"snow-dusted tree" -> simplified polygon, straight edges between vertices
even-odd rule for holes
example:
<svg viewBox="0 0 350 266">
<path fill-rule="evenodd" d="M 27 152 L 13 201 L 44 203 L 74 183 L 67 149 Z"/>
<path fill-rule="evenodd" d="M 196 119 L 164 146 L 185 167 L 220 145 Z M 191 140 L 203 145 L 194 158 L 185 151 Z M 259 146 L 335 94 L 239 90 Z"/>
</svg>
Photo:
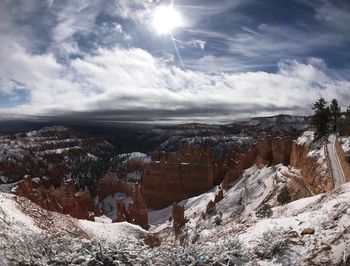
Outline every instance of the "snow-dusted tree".
<svg viewBox="0 0 350 266">
<path fill-rule="evenodd" d="M 318 137 L 320 137 L 326 134 L 328 130 L 328 126 L 330 119 L 330 110 L 325 99 L 321 97 L 320 99 L 315 102 L 312 108 L 314 112 L 314 114 L 312 118 L 312 123 L 313 125 L 316 129 L 316 133 Z"/>
<path fill-rule="evenodd" d="M 331 102 L 330 107 L 330 112 L 331 120 L 333 127 L 333 131 L 336 131 L 337 129 L 338 122 L 341 116 L 341 109 L 339 105 L 338 106 L 338 101 L 335 99 L 334 98 Z"/>
<path fill-rule="evenodd" d="M 267 218 L 272 216 L 273 212 L 270 205 L 269 204 L 265 204 L 259 208 L 256 213 L 256 216 L 260 218 Z"/>
</svg>

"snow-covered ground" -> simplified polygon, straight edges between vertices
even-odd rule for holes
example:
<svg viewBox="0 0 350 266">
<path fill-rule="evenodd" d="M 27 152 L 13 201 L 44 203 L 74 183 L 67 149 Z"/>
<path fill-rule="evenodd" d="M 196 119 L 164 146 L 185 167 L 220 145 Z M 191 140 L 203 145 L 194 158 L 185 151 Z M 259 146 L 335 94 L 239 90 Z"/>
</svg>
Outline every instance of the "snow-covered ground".
<svg viewBox="0 0 350 266">
<path fill-rule="evenodd" d="M 350 136 L 343 136 L 345 137 L 340 137 L 339 140 L 345 153 L 349 154 L 350 152 Z"/>
<path fill-rule="evenodd" d="M 350 257 L 350 183 L 346 184 L 328 193 L 301 199 L 282 205 L 277 198 L 284 187 L 288 187 L 290 181 L 283 174 L 289 168 L 279 165 L 272 167 L 258 168 L 254 166 L 246 170 L 241 179 L 232 184 L 232 188 L 224 192 L 224 199 L 216 204 L 216 212 L 204 215 L 208 201 L 213 200 L 219 189 L 215 188 L 208 192 L 181 202 L 185 207 L 185 215 L 188 220 L 181 236 L 175 237 L 172 231 L 172 223 L 168 221 L 171 212 L 171 208 L 150 212 L 150 222 L 152 226 L 149 232 L 129 223 L 111 223 L 108 219 L 101 217 L 95 222 L 79 220 L 60 214 L 48 212 L 25 199 L 0 192 L 0 256 L 7 265 L 16 265 L 22 263 L 41 265 L 69 265 L 73 264 L 86 265 L 152 265 L 210 265 L 214 264 L 233 265 L 318 265 L 348 265 Z M 144 241 L 149 234 L 156 234 L 161 242 L 161 246 L 150 248 Z M 272 208 L 264 215 L 258 215 L 259 211 L 267 204 Z"/>
<path fill-rule="evenodd" d="M 185 207 L 185 215 L 189 220 L 184 229 L 185 241 L 190 246 L 184 252 L 191 253 L 197 253 L 197 260 L 201 255 L 208 264 L 219 261 L 227 265 L 228 261 L 235 262 L 239 265 L 311 265 L 335 264 L 346 265 L 350 259 L 350 244 L 348 240 L 350 236 L 350 184 L 344 185 L 338 189 L 325 194 L 297 200 L 283 206 L 278 202 L 277 198 L 283 187 L 289 185 L 289 180 L 282 173 L 289 171 L 287 167 L 280 165 L 274 167 L 265 167 L 261 169 L 254 167 L 247 169 L 240 180 L 229 190 L 224 193 L 224 199 L 216 205 L 217 214 L 203 218 L 201 213 L 205 212 L 207 203 L 214 199 L 217 189 L 182 202 Z M 152 227 L 151 231 L 159 233 L 165 240 L 164 245 L 170 249 L 174 239 L 169 236 L 169 228 L 173 225 L 165 219 L 170 217 L 171 208 L 166 208 L 162 210 L 150 212 L 150 222 L 156 225 Z M 256 215 L 265 204 L 271 206 L 271 216 L 262 218 Z"/>
<path fill-rule="evenodd" d="M 297 139 L 296 143 L 299 145 L 309 145 L 314 141 L 315 137 L 315 132 L 313 131 L 306 131 Z"/>
</svg>

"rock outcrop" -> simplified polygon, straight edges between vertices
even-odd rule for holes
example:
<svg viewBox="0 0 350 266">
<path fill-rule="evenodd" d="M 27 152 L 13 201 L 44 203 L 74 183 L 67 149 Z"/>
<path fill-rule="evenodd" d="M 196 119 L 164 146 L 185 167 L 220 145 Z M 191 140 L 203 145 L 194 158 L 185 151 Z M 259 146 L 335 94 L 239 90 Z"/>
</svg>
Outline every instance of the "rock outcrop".
<svg viewBox="0 0 350 266">
<path fill-rule="evenodd" d="M 143 228 L 147 230 L 149 228 L 148 217 L 148 213 L 146 204 L 144 202 L 142 194 L 140 188 L 140 186 L 138 185 L 135 192 L 134 193 L 133 198 L 133 202 L 129 205 L 128 209 L 129 217 L 129 222 L 133 223 L 134 224 L 139 225 Z"/>
<path fill-rule="evenodd" d="M 184 206 L 182 206 L 176 203 L 173 203 L 172 209 L 173 227 L 174 231 L 176 235 L 180 234 L 181 232 L 182 227 L 185 225 L 186 221 L 184 213 Z"/>
<path fill-rule="evenodd" d="M 15 134 L 6 136 L 0 136 L 0 172 L 12 182 L 19 181 L 24 175 L 29 174 L 34 177 L 46 177 L 50 184 L 58 188 L 65 178 L 91 177 L 96 171 L 97 166 L 102 157 L 108 157 L 112 147 L 109 143 L 100 138 L 81 138 L 71 129 L 59 126 L 42 128 L 41 130 Z M 92 191 L 92 187 L 88 188 Z"/>
<path fill-rule="evenodd" d="M 346 182 L 349 182 L 350 180 L 350 165 L 345 155 L 345 153 L 339 141 L 337 140 L 336 139 L 335 146 L 336 150 L 339 160 L 339 162 L 342 168 Z"/>
<path fill-rule="evenodd" d="M 187 143 L 183 142 L 179 151 L 174 153 L 165 153 L 157 152 L 152 154 L 152 160 L 148 165 L 144 171 L 141 180 L 142 192 L 146 205 L 150 208 L 159 209 L 168 206 L 174 202 L 178 202 L 186 198 L 201 194 L 213 187 L 214 175 L 210 149 L 206 147 L 202 148 L 194 148 Z"/>
<path fill-rule="evenodd" d="M 125 203 L 122 201 L 117 201 L 116 208 L 116 218 L 114 222 L 123 222 L 128 221 L 130 220 L 129 216 L 129 212 L 128 214 Z"/>
<path fill-rule="evenodd" d="M 116 210 L 116 219 L 112 222 L 124 222 L 124 221 L 138 225 L 147 230 L 149 228 L 148 217 L 148 212 L 147 207 L 144 203 L 139 184 L 138 186 L 137 184 L 136 189 L 133 193 L 133 201 L 127 208 L 123 201 L 117 201 Z"/>
<path fill-rule="evenodd" d="M 227 170 L 224 177 L 223 187 L 227 188 L 231 182 L 235 181 L 242 173 L 246 169 L 255 164 L 261 167 L 265 165 L 279 164 L 281 163 L 285 165 L 289 165 L 294 136 L 287 136 L 285 137 L 266 137 L 258 139 L 254 145 L 247 150 L 231 150 L 227 155 L 226 160 L 226 164 Z"/>
<path fill-rule="evenodd" d="M 29 199 L 43 208 L 48 210 L 70 215 L 75 218 L 82 219 L 93 220 L 95 213 L 99 209 L 93 204 L 90 193 L 87 189 L 76 192 L 72 181 L 67 182 L 66 184 L 57 188 L 51 186 L 50 188 L 46 189 L 38 178 L 33 179 L 29 176 L 25 176 L 18 184 L 13 191 L 14 194 L 25 197 Z"/>
<path fill-rule="evenodd" d="M 291 158 L 290 165 L 295 168 L 300 169 L 300 174 L 303 180 L 312 191 L 317 194 L 325 192 L 330 190 L 333 188 L 333 184 L 332 179 L 330 175 L 329 169 L 327 165 L 324 153 L 324 148 L 322 143 L 317 147 L 311 149 L 310 145 L 313 141 L 313 132 L 306 131 L 298 140 L 294 141 L 292 145 Z M 314 151 L 312 154 L 313 149 Z"/>
<path fill-rule="evenodd" d="M 104 176 L 100 179 L 97 188 L 97 194 L 99 198 L 100 202 L 101 201 L 108 196 L 120 192 L 120 193 L 124 193 L 129 196 L 132 196 L 133 194 L 136 190 L 136 184 L 134 183 L 119 179 L 117 173 L 115 172 L 109 172 Z"/>
<path fill-rule="evenodd" d="M 210 189 L 223 181 L 223 187 L 226 188 L 242 174 L 244 170 L 255 164 L 263 166 L 266 165 L 282 163 L 288 165 L 290 161 L 290 155 L 294 136 L 289 136 L 285 137 L 267 137 L 259 139 L 255 142 L 246 137 L 229 139 L 235 143 L 228 143 L 226 147 L 221 147 L 219 143 L 215 143 L 215 148 L 212 148 L 211 140 L 206 138 L 201 141 L 200 137 L 194 141 L 183 141 L 178 152 L 167 153 L 156 152 L 151 154 L 152 159 L 143 172 L 141 181 L 142 191 L 146 205 L 150 208 L 159 209 L 168 206 L 174 202 L 179 202 L 184 199 L 198 195 Z M 240 143 L 244 141 L 244 145 Z"/>
<path fill-rule="evenodd" d="M 219 202 L 224 198 L 223 191 L 221 188 L 219 191 L 215 196 L 214 203 L 218 203 Z"/>
<path fill-rule="evenodd" d="M 215 215 L 217 213 L 216 206 L 215 202 L 211 200 L 212 201 L 209 201 L 206 207 L 206 214 L 211 215 Z"/>
<path fill-rule="evenodd" d="M 147 206 L 144 201 L 140 185 L 135 183 L 119 179 L 117 173 L 113 172 L 109 172 L 109 173 L 99 180 L 98 188 L 97 191 L 100 202 L 101 201 L 108 196 L 117 193 L 123 193 L 128 196 L 132 197 L 132 202 L 126 207 L 125 202 L 121 201 L 117 201 L 116 206 L 116 218 L 113 222 L 121 222 L 126 221 L 134 224 L 139 225 L 145 229 L 149 229 L 148 219 L 148 215 Z"/>
</svg>

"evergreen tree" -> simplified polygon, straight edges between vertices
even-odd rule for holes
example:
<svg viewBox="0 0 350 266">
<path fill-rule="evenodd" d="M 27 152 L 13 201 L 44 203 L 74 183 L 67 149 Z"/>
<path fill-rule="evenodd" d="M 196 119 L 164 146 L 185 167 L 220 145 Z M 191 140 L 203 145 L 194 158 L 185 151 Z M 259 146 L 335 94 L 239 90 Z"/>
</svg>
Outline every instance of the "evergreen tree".
<svg viewBox="0 0 350 266">
<path fill-rule="evenodd" d="M 340 128 L 341 130 L 340 131 L 342 135 L 350 135 L 350 108 L 349 106 L 344 114 L 343 119 L 340 120 L 341 128 Z"/>
<path fill-rule="evenodd" d="M 320 98 L 320 99 L 315 102 L 312 108 L 314 112 L 314 114 L 312 118 L 312 124 L 315 126 L 316 130 L 316 135 L 319 137 L 325 135 L 327 132 L 330 119 L 330 110 L 328 106 L 327 107 L 327 103 L 323 97 Z"/>
<path fill-rule="evenodd" d="M 337 129 L 338 122 L 341 116 L 341 109 L 336 99 L 333 99 L 330 105 L 330 111 L 331 119 L 333 127 L 333 131 L 336 131 Z"/>
</svg>

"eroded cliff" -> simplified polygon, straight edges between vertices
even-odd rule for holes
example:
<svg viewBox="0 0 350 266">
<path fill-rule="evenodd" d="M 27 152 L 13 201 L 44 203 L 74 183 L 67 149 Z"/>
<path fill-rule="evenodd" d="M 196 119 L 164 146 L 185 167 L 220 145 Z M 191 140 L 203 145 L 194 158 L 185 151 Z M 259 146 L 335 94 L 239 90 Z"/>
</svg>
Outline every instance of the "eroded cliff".
<svg viewBox="0 0 350 266">
<path fill-rule="evenodd" d="M 218 145 L 213 141 L 207 139 L 197 140 L 191 142 L 187 140 L 182 142 L 178 152 L 170 153 L 165 153 L 157 152 L 152 154 L 152 159 L 143 172 L 141 183 L 142 191 L 146 205 L 150 208 L 159 209 L 170 205 L 174 202 L 178 202 L 184 199 L 198 195 L 207 191 L 214 186 L 223 182 L 223 186 L 226 188 L 242 174 L 244 170 L 255 164 L 262 166 L 282 163 L 288 166 L 290 159 L 290 155 L 292 147 L 293 137 L 289 136 L 286 137 L 267 137 L 252 141 L 252 138 L 239 138 L 231 139 L 227 146 Z"/>
<path fill-rule="evenodd" d="M 293 142 L 292 147 L 291 154 L 290 165 L 295 168 L 300 169 L 300 174 L 303 180 L 312 191 L 316 194 L 322 193 L 330 190 L 333 188 L 333 184 L 326 158 L 324 146 L 321 140 L 319 143 L 314 143 L 312 147 L 311 146 L 314 140 L 314 133 L 310 131 L 306 131 L 303 135 Z"/>
<path fill-rule="evenodd" d="M 25 197 L 29 199 L 43 208 L 48 210 L 70 215 L 73 217 L 80 219 L 94 220 L 94 215 L 100 215 L 100 211 L 98 207 L 94 205 L 90 193 L 87 189 L 76 192 L 73 182 L 72 180 L 57 188 L 50 186 L 48 189 L 44 186 L 40 179 L 37 178 L 33 179 L 29 176 L 25 176 L 16 186 L 13 191 L 14 194 Z"/>
<path fill-rule="evenodd" d="M 339 162 L 343 171 L 346 182 L 349 182 L 350 180 L 350 165 L 347 159 L 344 151 L 342 147 L 342 146 L 338 140 L 336 140 L 335 145 L 336 151 L 338 156 Z"/>
</svg>

